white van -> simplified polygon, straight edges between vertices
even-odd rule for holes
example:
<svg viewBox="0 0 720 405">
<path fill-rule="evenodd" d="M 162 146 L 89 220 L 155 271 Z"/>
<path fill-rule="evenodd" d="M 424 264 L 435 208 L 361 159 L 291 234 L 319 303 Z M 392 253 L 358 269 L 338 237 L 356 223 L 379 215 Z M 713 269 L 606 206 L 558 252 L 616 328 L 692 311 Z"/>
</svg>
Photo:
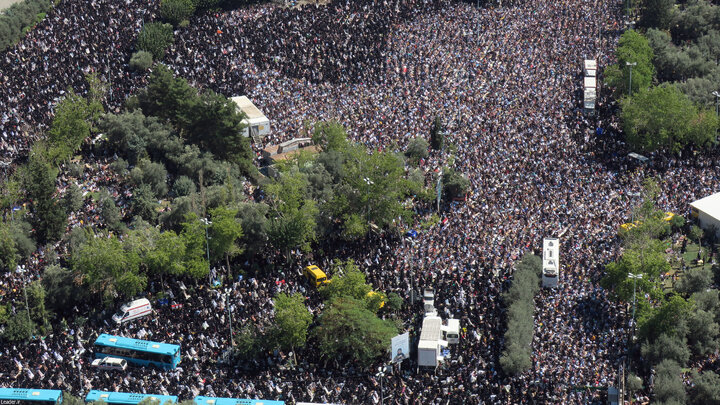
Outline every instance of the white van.
<svg viewBox="0 0 720 405">
<path fill-rule="evenodd" d="M 460 328 L 460 323 L 458 319 L 447 319 L 447 326 L 443 325 L 441 328 L 443 332 L 445 339 L 449 344 L 458 344 L 460 336 L 459 334 Z"/>
<path fill-rule="evenodd" d="M 102 370 L 121 371 L 125 371 L 127 367 L 127 360 L 123 359 L 111 357 L 106 357 L 101 359 L 95 359 L 91 364 L 92 366 Z"/>
<path fill-rule="evenodd" d="M 152 313 L 152 308 L 149 299 L 138 299 L 125 304 L 120 308 L 119 312 L 115 314 L 112 318 L 117 324 L 121 324 L 125 322 L 129 321 L 148 315 Z"/>
</svg>

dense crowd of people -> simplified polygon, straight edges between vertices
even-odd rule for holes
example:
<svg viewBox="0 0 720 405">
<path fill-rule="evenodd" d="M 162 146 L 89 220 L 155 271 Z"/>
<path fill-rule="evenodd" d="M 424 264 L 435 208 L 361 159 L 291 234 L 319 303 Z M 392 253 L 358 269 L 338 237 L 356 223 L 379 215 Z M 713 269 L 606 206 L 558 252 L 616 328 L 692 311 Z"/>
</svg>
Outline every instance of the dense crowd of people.
<svg viewBox="0 0 720 405">
<path fill-rule="evenodd" d="M 601 68 L 611 64 L 619 32 L 620 3 L 603 0 L 549 0 L 506 2 L 499 8 L 447 0 L 337 0 L 327 4 L 292 8 L 264 5 L 194 17 L 187 28 L 179 29 L 164 62 L 198 88 L 210 88 L 229 96 L 246 94 L 271 119 L 272 133 L 264 142 L 274 144 L 300 135 L 306 122 L 334 119 L 344 123 L 352 139 L 373 148 L 407 144 L 412 137 L 426 137 L 435 115 L 441 117 L 450 142 L 456 146 L 454 165 L 471 180 L 467 201 L 446 204 L 439 224 L 409 239 L 374 238 L 365 246 L 333 246 L 333 256 L 312 258 L 322 268 L 335 257 L 355 259 L 377 289 L 396 292 L 406 301 L 401 315 L 410 330 L 417 331 L 422 310 L 410 304 L 411 292 L 434 287 L 439 315 L 461 319 L 462 340 L 439 371 L 417 370 L 412 357 L 384 379 L 385 403 L 438 404 L 601 403 L 602 389 L 615 383 L 626 345 L 628 322 L 623 306 L 613 303 L 597 283 L 605 264 L 621 253 L 616 228 L 626 221 L 646 176 L 659 175 L 663 191 L 657 202 L 662 209 L 686 215 L 689 202 L 720 189 L 717 154 L 652 159 L 652 164 L 631 171 L 618 136 L 618 122 L 606 107 L 594 118 L 585 118 L 580 108 L 581 62 L 596 57 Z M 309 347 L 297 354 L 298 366 L 289 366 L 290 354 L 277 351 L 251 363 L 220 362 L 229 346 L 229 322 L 267 327 L 272 321 L 272 298 L 279 292 L 301 292 L 315 315 L 323 308 L 316 292 L 302 280 L 301 269 L 310 259 L 297 252 L 295 264 L 282 273 L 229 281 L 221 289 L 189 288 L 178 282 L 151 286 L 151 294 L 166 292 L 171 299 L 152 316 L 119 328 L 108 321 L 75 326 L 29 344 L 0 347 L 0 385 L 65 389 L 83 395 L 90 389 L 175 394 L 187 399 L 200 395 L 340 403 L 379 403 L 380 380 L 361 366 L 319 362 L 317 348 Z M 130 73 L 127 64 L 136 34 L 144 21 L 152 20 L 157 1 L 63 0 L 21 43 L 0 56 L 2 158 L 14 159 L 23 154 L 50 120 L 52 108 L 68 86 L 84 91 L 83 73 L 95 71 L 112 85 L 106 101 L 111 111 L 147 81 L 147 74 Z M 515 260 L 540 248 L 543 236 L 561 238 L 560 287 L 537 294 L 531 371 L 508 377 L 499 368 L 505 316 L 501 296 L 511 282 Z M 102 332 L 182 344 L 183 362 L 172 372 L 133 368 L 121 374 L 91 370 L 92 342 Z M 114 182 L 107 157 L 96 160 L 77 179 L 61 175 L 59 188 L 74 180 L 85 193 L 106 189 Z M 7 297 L 18 297 L 25 278 L 40 278 L 44 252 L 39 251 L 26 271 L 7 273 L 0 280 Z M 420 164 L 430 183 L 434 171 L 449 161 L 447 152 L 434 152 Z M 96 208 L 89 200 L 71 220 L 70 226 L 97 221 Z M 128 191 L 109 189 L 120 205 Z"/>
</svg>

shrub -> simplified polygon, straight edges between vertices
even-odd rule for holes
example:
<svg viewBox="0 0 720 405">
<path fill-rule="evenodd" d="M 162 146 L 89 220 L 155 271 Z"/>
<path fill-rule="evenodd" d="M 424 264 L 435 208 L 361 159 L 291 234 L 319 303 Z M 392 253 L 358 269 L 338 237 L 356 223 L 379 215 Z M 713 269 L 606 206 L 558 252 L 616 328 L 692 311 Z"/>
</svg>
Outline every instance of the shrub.
<svg viewBox="0 0 720 405">
<path fill-rule="evenodd" d="M 143 29 L 138 36 L 137 43 L 137 48 L 148 52 L 152 54 L 155 60 L 161 60 L 164 56 L 166 49 L 173 41 L 173 29 L 171 25 L 157 22 L 152 22 L 144 25 Z"/>
<path fill-rule="evenodd" d="M 131 57 L 129 64 L 132 69 L 138 71 L 145 71 L 152 65 L 153 59 L 153 55 L 147 51 L 141 50 L 134 53 Z"/>
<path fill-rule="evenodd" d="M 193 181 L 189 177 L 185 176 L 179 176 L 173 185 L 172 190 L 173 194 L 177 197 L 188 196 L 196 191 L 196 187 Z"/>
<path fill-rule="evenodd" d="M 191 16 L 192 16 L 195 10 L 195 6 L 191 0 L 162 0 L 160 8 L 160 13 L 163 19 L 174 26 L 178 26 L 182 21 L 186 20 Z"/>
</svg>

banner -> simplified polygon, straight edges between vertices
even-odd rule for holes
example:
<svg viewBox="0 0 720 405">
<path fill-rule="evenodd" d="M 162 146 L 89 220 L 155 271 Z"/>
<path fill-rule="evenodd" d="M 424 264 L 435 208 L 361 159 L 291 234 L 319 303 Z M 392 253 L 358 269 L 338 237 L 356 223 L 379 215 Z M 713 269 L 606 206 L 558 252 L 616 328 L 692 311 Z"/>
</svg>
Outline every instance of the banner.
<svg viewBox="0 0 720 405">
<path fill-rule="evenodd" d="M 391 362 L 401 362 L 409 357 L 409 333 L 406 333 L 393 337 L 391 341 Z"/>
</svg>

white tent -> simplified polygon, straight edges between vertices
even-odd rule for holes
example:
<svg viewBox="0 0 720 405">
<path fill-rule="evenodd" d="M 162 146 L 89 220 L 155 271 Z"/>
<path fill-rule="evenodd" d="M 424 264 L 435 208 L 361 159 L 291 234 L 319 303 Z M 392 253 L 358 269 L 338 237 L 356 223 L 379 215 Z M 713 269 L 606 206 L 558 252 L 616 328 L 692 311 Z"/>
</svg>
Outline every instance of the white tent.
<svg viewBox="0 0 720 405">
<path fill-rule="evenodd" d="M 719 192 L 706 197 L 691 203 L 691 208 L 692 216 L 698 218 L 702 228 L 708 231 L 714 227 L 716 235 L 720 238 L 720 192 Z"/>
</svg>

